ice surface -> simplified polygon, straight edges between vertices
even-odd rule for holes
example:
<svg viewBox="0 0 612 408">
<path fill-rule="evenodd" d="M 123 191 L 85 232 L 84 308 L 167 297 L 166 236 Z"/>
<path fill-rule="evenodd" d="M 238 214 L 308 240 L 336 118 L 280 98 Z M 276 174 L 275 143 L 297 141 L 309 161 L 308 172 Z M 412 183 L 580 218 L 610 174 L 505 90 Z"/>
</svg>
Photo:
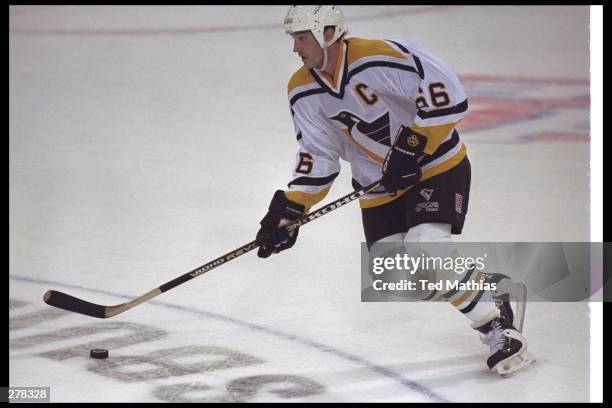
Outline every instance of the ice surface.
<svg viewBox="0 0 612 408">
<path fill-rule="evenodd" d="M 363 236 L 358 205 L 350 205 L 303 228 L 295 248 L 263 261 L 250 253 L 109 321 L 55 311 L 41 301 L 43 292 L 53 288 L 102 304 L 122 303 L 252 240 L 274 190 L 287 184 L 294 158 L 295 140 L 286 98 L 286 82 L 299 63 L 281 26 L 285 7 L 157 6 L 153 7 L 11 6 L 9 36 L 9 226 L 10 284 L 9 386 L 51 386 L 51 401 L 589 401 L 589 319 L 587 303 L 529 303 L 524 331 L 537 362 L 532 369 L 503 381 L 485 367 L 487 351 L 468 321 L 446 304 L 360 303 L 360 242 Z M 589 146 L 588 142 L 589 16 L 588 7 L 351 7 L 344 7 L 353 36 L 376 38 L 408 38 L 446 59 L 464 77 L 473 117 L 462 124 L 473 172 L 470 207 L 462 241 L 589 241 Z M 326 201 L 351 191 L 349 167 L 345 164 Z M 110 348 L 109 360 L 90 360 L 88 348 Z"/>
</svg>

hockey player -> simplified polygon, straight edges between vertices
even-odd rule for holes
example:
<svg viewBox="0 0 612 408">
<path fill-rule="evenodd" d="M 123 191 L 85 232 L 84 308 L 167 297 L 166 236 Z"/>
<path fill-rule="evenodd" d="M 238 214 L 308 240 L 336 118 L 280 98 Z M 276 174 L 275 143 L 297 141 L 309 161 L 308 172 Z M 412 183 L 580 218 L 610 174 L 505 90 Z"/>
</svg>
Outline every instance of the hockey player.
<svg viewBox="0 0 612 408">
<path fill-rule="evenodd" d="M 468 206 L 471 170 L 466 147 L 455 127 L 466 115 L 468 104 L 462 85 L 450 65 L 413 43 L 403 40 L 377 40 L 348 37 L 343 12 L 336 6 L 291 6 L 284 20 L 285 31 L 293 37 L 293 50 L 304 64 L 291 78 L 288 85 L 288 98 L 298 146 L 294 171 L 287 191 L 277 190 L 273 197 L 256 238 L 260 245 L 258 256 L 264 258 L 294 246 L 299 230 L 289 233 L 281 226 L 298 218 L 326 195 L 340 170 L 339 158 L 350 162 L 354 187 L 359 188 L 380 179 L 383 187 L 360 199 L 365 236 L 370 252 L 381 242 L 403 242 L 414 246 L 422 242 L 452 242 L 452 234 L 461 234 Z M 510 307 L 509 294 L 520 288 L 504 275 L 480 273 L 472 268 L 459 277 L 464 282 L 494 281 L 507 289 L 494 294 L 495 303 L 480 291 L 428 292 L 423 300 L 445 299 L 473 322 L 472 327 L 479 331 L 490 348 L 487 365 L 502 375 L 511 374 L 533 361 L 521 332 L 524 306 L 516 313 Z"/>
</svg>

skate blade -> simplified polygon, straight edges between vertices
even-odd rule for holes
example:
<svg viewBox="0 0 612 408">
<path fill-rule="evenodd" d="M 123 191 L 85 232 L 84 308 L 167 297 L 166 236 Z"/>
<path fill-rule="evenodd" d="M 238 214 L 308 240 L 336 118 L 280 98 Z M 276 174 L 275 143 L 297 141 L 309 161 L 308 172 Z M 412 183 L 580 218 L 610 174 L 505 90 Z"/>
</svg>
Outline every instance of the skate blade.
<svg viewBox="0 0 612 408">
<path fill-rule="evenodd" d="M 523 350 L 505 360 L 500 361 L 495 367 L 496 370 L 501 377 L 507 378 L 517 373 L 526 369 L 530 364 L 535 363 L 535 360 L 526 347 Z"/>
<path fill-rule="evenodd" d="M 522 334 L 526 308 L 527 289 L 525 284 L 513 282 L 509 279 L 503 279 L 498 283 L 497 290 L 498 294 L 509 294 L 511 301 L 516 302 L 516 308 L 514 311 L 514 318 L 512 324 Z"/>
</svg>

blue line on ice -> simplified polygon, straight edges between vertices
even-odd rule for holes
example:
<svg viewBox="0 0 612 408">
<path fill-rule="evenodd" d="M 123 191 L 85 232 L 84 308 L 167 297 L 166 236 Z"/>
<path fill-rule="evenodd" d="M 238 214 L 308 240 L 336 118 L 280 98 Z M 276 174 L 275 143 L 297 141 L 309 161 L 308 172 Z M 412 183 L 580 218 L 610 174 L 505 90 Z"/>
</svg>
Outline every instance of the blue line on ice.
<svg viewBox="0 0 612 408">
<path fill-rule="evenodd" d="M 256 330 L 271 335 L 279 337 L 310 347 L 314 348 L 321 352 L 330 354 L 337 357 L 363 366 L 383 376 L 391 379 L 397 382 L 413 391 L 423 395 L 433 401 L 440 402 L 448 402 L 450 401 L 424 386 L 388 368 L 376 364 L 356 355 L 348 353 L 334 347 L 297 335 L 280 331 L 272 328 L 211 312 L 160 301 L 150 301 L 149 304 L 174 309 L 215 319 Z M 89 288 L 76 285 L 61 283 L 47 280 L 22 277 L 10 275 L 11 279 L 18 281 L 50 285 L 55 285 L 67 288 L 81 290 L 109 295 L 131 300 L 135 296 L 128 296 L 102 290 Z"/>
</svg>

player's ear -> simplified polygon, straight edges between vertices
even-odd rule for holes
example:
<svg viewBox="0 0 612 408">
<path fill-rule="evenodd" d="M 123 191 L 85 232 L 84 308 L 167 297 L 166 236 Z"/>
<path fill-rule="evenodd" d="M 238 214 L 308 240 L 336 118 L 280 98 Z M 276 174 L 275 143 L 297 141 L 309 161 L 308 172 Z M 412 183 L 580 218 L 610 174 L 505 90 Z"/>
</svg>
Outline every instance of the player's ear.
<svg viewBox="0 0 612 408">
<path fill-rule="evenodd" d="M 324 38 L 326 42 L 331 41 L 334 35 L 335 31 L 335 27 L 333 26 L 326 26 L 324 30 Z"/>
</svg>

